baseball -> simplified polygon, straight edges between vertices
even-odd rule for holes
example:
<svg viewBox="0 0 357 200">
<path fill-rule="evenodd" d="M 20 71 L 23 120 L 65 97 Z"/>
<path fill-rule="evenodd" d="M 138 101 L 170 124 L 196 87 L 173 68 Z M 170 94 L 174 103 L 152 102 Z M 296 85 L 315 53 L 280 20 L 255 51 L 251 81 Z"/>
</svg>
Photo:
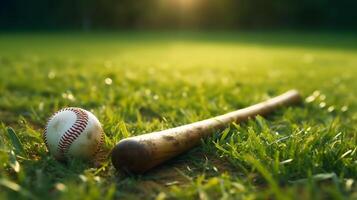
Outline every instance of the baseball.
<svg viewBox="0 0 357 200">
<path fill-rule="evenodd" d="M 50 153 L 58 160 L 62 160 L 69 156 L 78 158 L 89 159 L 93 158 L 94 156 L 100 148 L 104 135 L 101 125 L 98 119 L 90 112 L 80 108 L 71 107 L 62 109 L 54 114 L 49 120 L 46 126 L 43 136 L 44 141 Z"/>
</svg>

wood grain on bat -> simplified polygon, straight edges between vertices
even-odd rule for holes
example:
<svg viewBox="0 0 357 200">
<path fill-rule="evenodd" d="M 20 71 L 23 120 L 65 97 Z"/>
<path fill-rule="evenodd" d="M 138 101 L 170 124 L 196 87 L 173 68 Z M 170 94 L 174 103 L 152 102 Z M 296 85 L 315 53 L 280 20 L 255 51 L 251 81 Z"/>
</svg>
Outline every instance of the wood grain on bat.
<svg viewBox="0 0 357 200">
<path fill-rule="evenodd" d="M 165 130 L 137 136 L 121 140 L 114 148 L 112 151 L 112 162 L 116 169 L 127 172 L 136 173 L 142 173 L 160 164 L 169 159 L 190 149 L 200 143 L 200 139 L 210 136 L 215 130 L 219 130 L 225 127 L 230 123 L 235 122 L 241 122 L 258 115 L 265 115 L 273 111 L 280 106 L 288 105 L 300 102 L 301 100 L 299 93 L 295 90 L 291 90 L 281 95 L 260 103 L 222 115 L 194 123 Z"/>
</svg>

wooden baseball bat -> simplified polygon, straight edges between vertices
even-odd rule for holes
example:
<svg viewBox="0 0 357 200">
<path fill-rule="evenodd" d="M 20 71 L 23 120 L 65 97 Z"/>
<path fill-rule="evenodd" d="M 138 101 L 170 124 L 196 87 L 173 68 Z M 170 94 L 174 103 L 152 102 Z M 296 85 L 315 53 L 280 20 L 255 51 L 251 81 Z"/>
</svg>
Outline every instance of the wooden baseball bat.
<svg viewBox="0 0 357 200">
<path fill-rule="evenodd" d="M 222 115 L 201 121 L 161 131 L 145 134 L 124 139 L 120 141 L 113 149 L 111 155 L 112 162 L 115 168 L 121 171 L 132 173 L 142 173 L 174 157 L 175 156 L 184 152 L 199 144 L 202 138 L 210 136 L 213 132 L 223 128 L 233 122 L 242 122 L 258 115 L 265 115 L 272 112 L 279 107 L 301 102 L 301 98 L 297 90 L 291 90 L 283 94 L 260 103 Z"/>
</svg>

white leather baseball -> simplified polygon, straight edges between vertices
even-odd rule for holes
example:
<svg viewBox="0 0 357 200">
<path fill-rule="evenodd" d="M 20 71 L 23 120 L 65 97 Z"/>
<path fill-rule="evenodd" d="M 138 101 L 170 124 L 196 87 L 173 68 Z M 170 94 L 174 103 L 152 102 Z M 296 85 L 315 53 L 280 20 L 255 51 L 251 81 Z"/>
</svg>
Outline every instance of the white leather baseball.
<svg viewBox="0 0 357 200">
<path fill-rule="evenodd" d="M 71 107 L 69 108 L 65 108 L 55 113 L 49 120 L 43 135 L 43 138 L 48 149 L 51 154 L 57 159 L 61 160 L 69 156 L 87 159 L 93 158 L 95 154 L 100 148 L 104 135 L 101 125 L 97 118 L 90 112 L 80 108 Z"/>
</svg>

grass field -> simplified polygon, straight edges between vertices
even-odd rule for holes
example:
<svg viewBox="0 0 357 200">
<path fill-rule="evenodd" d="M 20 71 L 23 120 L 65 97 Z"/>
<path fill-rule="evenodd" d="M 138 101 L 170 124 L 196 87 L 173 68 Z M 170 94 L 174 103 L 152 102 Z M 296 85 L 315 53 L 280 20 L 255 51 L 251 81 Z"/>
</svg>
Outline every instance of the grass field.
<svg viewBox="0 0 357 200">
<path fill-rule="evenodd" d="M 357 199 L 357 48 L 357 34 L 302 33 L 296 34 L 290 32 L 270 33 L 154 33 L 126 32 L 122 33 L 18 33 L 0 34 L 0 199 L 208 199 Z M 202 145 L 143 175 L 129 176 L 116 172 L 107 157 L 112 146 L 122 138 L 193 122 L 247 106 L 279 94 L 294 87 L 302 93 L 305 101 L 301 105 L 282 109 L 265 118 L 260 117 L 241 124 L 233 124 L 222 132 L 215 133 L 213 137 L 202 141 Z M 58 162 L 49 155 L 41 137 L 46 121 L 53 112 L 68 106 L 82 107 L 93 112 L 103 124 L 106 136 L 101 158 L 94 162 L 85 162 L 73 159 L 65 163 Z"/>
</svg>

